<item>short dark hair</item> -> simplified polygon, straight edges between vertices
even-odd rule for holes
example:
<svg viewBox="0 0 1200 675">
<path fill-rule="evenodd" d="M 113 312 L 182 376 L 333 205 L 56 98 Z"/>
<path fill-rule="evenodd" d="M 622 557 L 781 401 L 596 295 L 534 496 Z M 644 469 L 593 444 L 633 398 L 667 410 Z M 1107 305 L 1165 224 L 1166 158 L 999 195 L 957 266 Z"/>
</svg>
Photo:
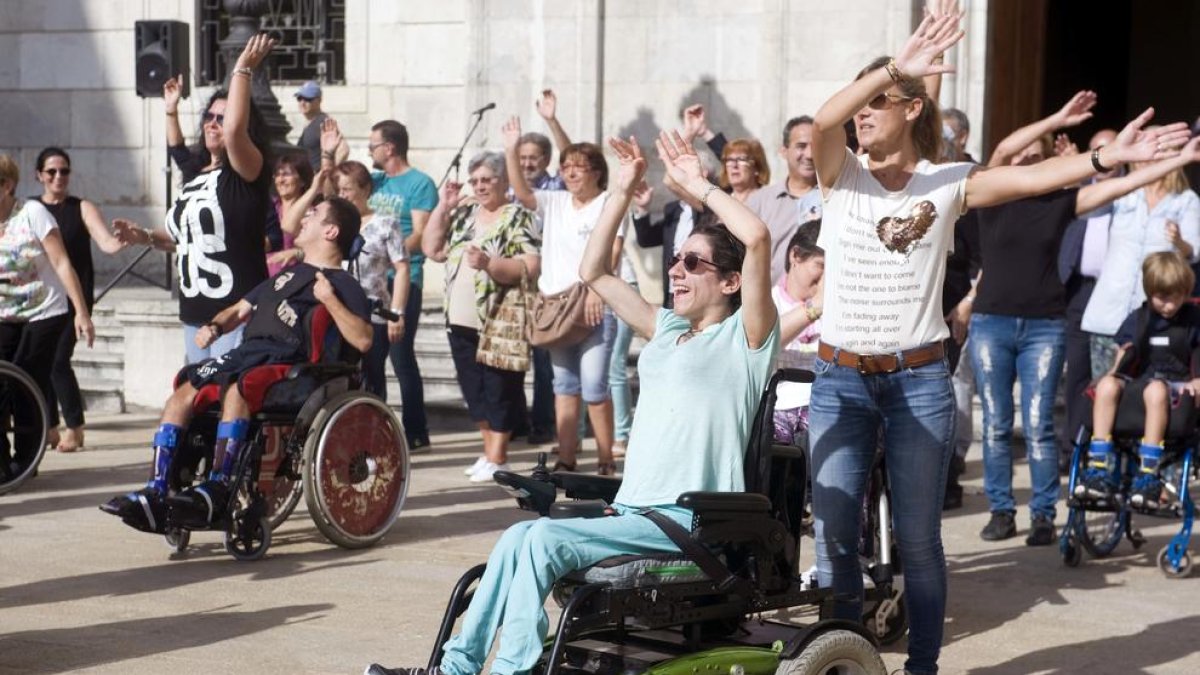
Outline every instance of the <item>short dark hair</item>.
<svg viewBox="0 0 1200 675">
<path fill-rule="evenodd" d="M 817 243 L 819 237 L 822 220 L 818 218 L 804 223 L 799 226 L 789 241 L 785 258 L 785 272 L 791 269 L 791 259 L 790 254 L 794 249 L 798 251 L 800 260 L 803 261 L 818 255 L 824 255 L 824 251 Z"/>
<path fill-rule="evenodd" d="M 590 169 L 598 173 L 598 185 L 601 190 L 606 190 L 608 183 L 608 166 L 600 147 L 594 143 L 580 142 L 571 144 L 560 151 L 560 166 L 575 154 L 584 158 Z"/>
<path fill-rule="evenodd" d="M 536 132 L 529 132 L 522 135 L 518 140 L 518 148 L 522 145 L 531 143 L 537 145 L 546 159 L 552 156 L 552 147 L 550 139 L 546 135 Z"/>
<path fill-rule="evenodd" d="M 337 165 L 335 169 L 338 174 L 345 176 L 354 182 L 358 187 L 367 189 L 369 193 L 373 191 L 373 182 L 369 171 L 363 163 L 353 160 L 347 160 Z"/>
<path fill-rule="evenodd" d="M 796 127 L 803 124 L 812 125 L 815 120 L 810 116 L 806 115 L 802 115 L 788 120 L 783 129 L 782 136 L 782 147 L 787 147 L 789 142 L 791 131 Z"/>
<path fill-rule="evenodd" d="M 310 162 L 305 154 L 291 152 L 280 155 L 275 164 L 275 170 L 285 166 L 290 168 L 297 174 L 300 184 L 299 190 L 301 195 L 310 188 L 314 179 L 314 173 Z"/>
<path fill-rule="evenodd" d="M 695 226 L 691 234 L 704 236 L 708 241 L 712 250 L 712 262 L 719 268 L 717 273 L 724 277 L 735 272 L 740 273 L 744 262 L 745 254 L 745 245 L 733 235 L 731 231 L 723 224 L 702 224 Z M 741 305 L 741 288 L 731 296 L 732 305 L 735 312 Z"/>
<path fill-rule="evenodd" d="M 407 130 L 405 126 L 397 121 L 393 120 L 384 120 L 372 126 L 372 131 L 379 131 L 384 142 L 392 144 L 397 155 L 402 159 L 407 160 L 407 154 L 409 147 L 409 138 Z"/>
<path fill-rule="evenodd" d="M 71 164 L 70 157 L 66 151 L 60 147 L 50 146 L 40 151 L 36 159 L 36 169 L 39 173 L 44 170 L 45 164 L 50 158 L 57 157 L 62 157 L 69 168 Z"/>
<path fill-rule="evenodd" d="M 337 245 L 343 259 L 347 259 L 355 240 L 359 236 L 361 224 L 361 217 L 356 207 L 348 201 L 339 197 L 329 197 L 324 200 L 328 205 L 328 221 L 338 227 Z"/>
</svg>

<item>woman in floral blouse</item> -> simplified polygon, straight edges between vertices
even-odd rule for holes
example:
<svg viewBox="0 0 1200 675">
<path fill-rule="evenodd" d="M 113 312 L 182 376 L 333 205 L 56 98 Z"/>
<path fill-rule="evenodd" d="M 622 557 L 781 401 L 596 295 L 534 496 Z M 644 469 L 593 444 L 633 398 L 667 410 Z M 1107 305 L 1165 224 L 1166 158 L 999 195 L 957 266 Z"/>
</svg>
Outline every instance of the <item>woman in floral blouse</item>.
<svg viewBox="0 0 1200 675">
<path fill-rule="evenodd" d="M 484 151 L 473 158 L 468 166 L 473 198 L 461 198 L 461 184 L 448 182 L 442 186 L 439 202 L 423 232 L 422 250 L 432 260 L 446 263 L 445 309 L 449 340 L 460 385 L 472 419 L 477 423 L 483 436 L 484 454 L 466 471 L 472 482 L 488 482 L 496 470 L 507 470 L 507 450 L 512 431 L 525 414 L 523 385 L 525 372 L 502 370 L 476 362 L 480 328 L 491 304 L 500 300 L 502 289 L 520 285 L 524 274 L 532 284 L 540 272 L 540 240 L 532 212 L 506 198 L 509 187 L 503 154 Z"/>
</svg>

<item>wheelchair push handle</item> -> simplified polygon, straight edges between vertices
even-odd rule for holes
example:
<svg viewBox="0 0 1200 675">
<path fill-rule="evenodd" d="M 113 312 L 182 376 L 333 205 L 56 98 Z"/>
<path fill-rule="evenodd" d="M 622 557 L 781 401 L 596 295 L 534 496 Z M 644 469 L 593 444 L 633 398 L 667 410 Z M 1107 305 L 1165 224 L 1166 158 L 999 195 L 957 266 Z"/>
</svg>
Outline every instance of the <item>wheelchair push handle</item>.
<svg viewBox="0 0 1200 675">
<path fill-rule="evenodd" d="M 393 322 L 400 321 L 402 317 L 401 315 L 393 311 L 381 301 L 377 299 L 375 299 L 372 304 L 372 313 L 388 321 Z"/>
</svg>

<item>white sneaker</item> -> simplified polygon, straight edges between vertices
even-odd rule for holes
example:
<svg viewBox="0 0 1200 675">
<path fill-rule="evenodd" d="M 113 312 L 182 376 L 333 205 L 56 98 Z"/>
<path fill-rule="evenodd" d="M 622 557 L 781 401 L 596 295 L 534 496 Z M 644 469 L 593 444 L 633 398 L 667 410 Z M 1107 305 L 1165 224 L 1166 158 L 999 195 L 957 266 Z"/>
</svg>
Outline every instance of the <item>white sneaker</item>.
<svg viewBox="0 0 1200 675">
<path fill-rule="evenodd" d="M 491 482 L 493 479 L 493 474 L 497 471 L 510 471 L 510 467 L 507 463 L 497 464 L 485 460 L 483 464 L 470 477 L 471 482 L 476 483 Z"/>
<path fill-rule="evenodd" d="M 473 465 L 472 465 L 464 471 L 464 475 L 470 477 L 477 471 L 485 464 L 488 462 L 485 456 L 481 456 L 476 459 Z"/>
</svg>

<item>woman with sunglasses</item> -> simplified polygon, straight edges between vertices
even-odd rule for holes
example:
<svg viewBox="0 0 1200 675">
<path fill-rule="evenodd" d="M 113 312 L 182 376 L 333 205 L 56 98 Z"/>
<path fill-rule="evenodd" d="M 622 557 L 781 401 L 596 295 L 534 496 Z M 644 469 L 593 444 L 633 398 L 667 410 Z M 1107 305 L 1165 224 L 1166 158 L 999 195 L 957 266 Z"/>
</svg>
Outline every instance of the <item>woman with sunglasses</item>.
<svg viewBox="0 0 1200 675">
<path fill-rule="evenodd" d="M 464 200 L 460 195 L 462 185 L 451 181 L 442 186 L 439 202 L 430 217 L 422 238 L 422 251 L 432 260 L 446 263 L 446 286 L 444 307 L 457 378 L 472 419 L 480 427 L 484 453 L 466 472 L 472 482 L 490 482 L 496 470 L 508 470 L 507 453 L 512 433 L 526 413 L 524 391 L 525 372 L 492 367 L 476 362 L 481 329 L 488 311 L 506 289 L 519 288 L 523 277 L 535 284 L 541 268 L 540 241 L 533 212 L 508 200 L 509 182 L 504 154 L 484 151 L 470 160 L 468 169 L 473 197 Z"/>
<path fill-rule="evenodd" d="M 109 230 L 98 207 L 93 203 L 70 194 L 71 161 L 66 151 L 56 147 L 47 147 L 40 152 L 36 160 L 37 179 L 43 185 L 43 192 L 37 199 L 54 217 L 70 263 L 78 278 L 89 314 L 93 308 L 95 280 L 91 244 L 93 240 L 104 253 L 115 254 L 125 246 Z M 74 312 L 72 308 L 68 323 L 61 332 L 56 345 L 51 376 L 53 387 L 47 399 L 51 417 L 50 444 L 55 445 L 60 452 L 75 452 L 84 444 L 84 405 L 78 382 L 71 361 L 78 336 L 72 325 Z M 60 437 L 57 429 L 60 404 L 66 427 Z"/>
<path fill-rule="evenodd" d="M 199 144 L 186 150 L 178 122 L 178 79 L 169 80 L 164 87 L 168 121 L 167 126 L 168 144 L 183 173 L 184 184 L 163 225 L 149 230 L 121 218 L 113 221 L 118 237 L 127 242 L 176 252 L 180 300 L 187 364 L 222 355 L 239 344 L 243 326 L 221 335 L 207 347 L 200 347 L 196 339 L 201 328 L 209 326 L 217 313 L 236 302 L 268 276 L 265 254 L 265 225 L 270 202 L 271 165 L 266 124 L 251 98 L 252 71 L 267 57 L 275 42 L 262 33 L 251 38 L 232 69 L 228 93 L 222 89 L 212 95 L 202 116 Z"/>
<path fill-rule="evenodd" d="M 745 203 L 750 195 L 770 182 L 770 170 L 762 144 L 754 139 L 741 138 L 728 142 L 721 151 L 722 170 L 719 177 L 719 185 L 731 194 L 740 202 Z"/>
<path fill-rule="evenodd" d="M 538 291 L 548 295 L 566 291 L 579 282 L 578 269 L 587 241 L 608 199 L 608 168 L 600 148 L 592 143 L 574 143 L 560 151 L 560 173 L 567 190 L 531 190 L 521 170 L 517 148 L 521 132 L 519 118 L 513 117 L 504 125 L 507 171 L 516 197 L 523 206 L 536 212 L 542 220 L 542 270 L 538 282 Z M 609 384 L 609 375 L 617 328 L 615 317 L 595 291 L 588 291 L 585 316 L 594 331 L 579 344 L 550 348 L 554 379 L 558 455 L 555 470 L 575 471 L 580 442 L 579 425 L 582 403 L 586 404 L 597 447 L 597 472 L 601 475 L 613 475 L 617 469 L 612 452 L 614 441 L 614 409 Z M 622 253 L 628 220 L 627 216 L 611 250 L 612 265 L 620 265 L 623 278 L 628 281 L 636 279 Z"/>
<path fill-rule="evenodd" d="M 442 675 L 474 675 L 481 672 L 497 634 L 501 639 L 489 672 L 500 674 L 531 672 L 542 654 L 547 625 L 544 603 L 558 577 L 615 555 L 678 551 L 676 545 L 641 510 L 654 509 L 690 531 L 693 514 L 675 503 L 680 494 L 691 491 L 744 491 L 742 456 L 750 435 L 750 425 L 780 346 L 779 319 L 770 295 L 771 241 L 766 225 L 744 206 L 704 178 L 696 151 L 677 134 L 662 133 L 657 142 L 659 155 L 676 181 L 727 225 L 698 227 L 684 242 L 671 269 L 674 310 L 649 304 L 637 290 L 613 272 L 612 252 L 635 189 L 646 171 L 646 162 L 634 141 L 609 140 L 620 161 L 619 174 L 587 243 L 578 272 L 581 279 L 648 341 L 638 362 L 643 395 L 634 417 L 623 480 L 607 517 L 533 520 L 519 523 L 506 530 L 494 548 L 461 624 L 461 632 L 446 643 L 438 672 Z M 433 675 L 422 668 L 391 669 L 372 664 L 367 675 Z"/>
<path fill-rule="evenodd" d="M 954 398 L 942 343 L 950 335 L 940 310 L 941 285 L 956 218 L 968 208 L 986 207 L 1076 184 L 1097 172 L 1127 161 L 1157 159 L 1173 154 L 1188 136 L 1182 124 L 1141 132 L 1152 113 L 1150 109 L 1129 124 L 1113 143 L 1094 154 L 1049 159 L 1034 165 L 980 168 L 962 163 L 940 164 L 941 126 L 937 106 L 929 97 L 921 78 L 953 70 L 942 63 L 942 54 L 962 38 L 960 11 L 952 5 L 950 10 L 927 16 L 893 59 L 877 59 L 819 109 L 813 124 L 814 159 L 824 203 L 820 245 L 827 254 L 822 334 L 809 413 L 809 427 L 818 572 L 821 586 L 834 588 L 836 618 L 861 620 L 862 580 L 858 554 L 862 501 L 879 431 L 883 430 L 896 533 L 910 620 L 907 673 L 936 673 L 946 603 L 946 578 L 940 528 L 946 471 L 953 448 Z M 866 153 L 858 157 L 847 149 L 844 124 L 852 119 Z"/>
</svg>

